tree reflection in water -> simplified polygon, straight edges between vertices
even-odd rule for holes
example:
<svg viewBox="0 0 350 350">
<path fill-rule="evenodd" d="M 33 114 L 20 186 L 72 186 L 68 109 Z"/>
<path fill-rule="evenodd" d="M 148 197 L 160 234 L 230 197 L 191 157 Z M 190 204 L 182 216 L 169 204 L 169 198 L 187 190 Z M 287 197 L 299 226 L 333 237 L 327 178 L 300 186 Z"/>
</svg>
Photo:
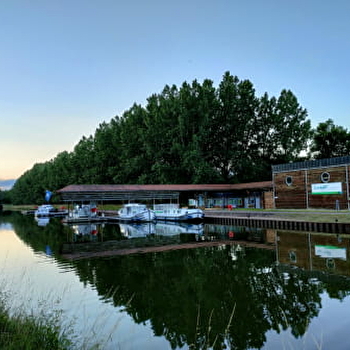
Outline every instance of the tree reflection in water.
<svg viewBox="0 0 350 350">
<path fill-rule="evenodd" d="M 318 315 L 321 308 L 321 294 L 326 291 L 335 298 L 343 298 L 349 294 L 350 286 L 348 279 L 341 278 L 334 280 L 318 277 L 308 271 L 276 263 L 275 251 L 229 245 L 224 245 L 217 247 L 204 247 L 195 249 L 91 259 L 70 262 L 83 283 L 94 285 L 101 298 L 118 306 L 122 306 L 136 323 L 150 323 L 155 336 L 165 336 L 173 349 L 182 347 L 196 349 L 211 347 L 215 349 L 238 349 L 261 348 L 266 341 L 266 333 L 271 330 L 278 332 L 289 329 L 296 339 L 305 334 L 312 319 Z M 69 231 L 58 222 L 54 222 L 43 228 L 34 227 L 28 218 L 21 218 L 13 221 L 17 234 L 36 250 L 44 251 L 49 243 L 55 256 L 59 260 L 59 246 L 65 239 Z"/>
<path fill-rule="evenodd" d="M 232 252 L 235 246 L 223 246 L 219 248 L 202 248 L 193 250 L 118 257 L 111 259 L 98 259 L 73 262 L 84 283 L 93 283 L 101 295 L 108 297 L 112 289 L 117 290 L 112 299 L 115 306 L 124 305 L 126 310 L 137 323 L 150 322 L 156 336 L 164 335 L 174 348 L 187 345 L 194 349 L 201 349 L 208 344 L 216 349 L 224 349 L 227 344 L 232 349 L 260 348 L 266 340 L 265 333 L 272 329 L 278 331 L 290 327 L 294 336 L 304 335 L 311 318 L 318 314 L 320 303 L 321 284 L 294 273 L 282 273 L 275 264 L 274 252 L 249 248 L 233 252 L 239 258 L 232 261 Z"/>
</svg>

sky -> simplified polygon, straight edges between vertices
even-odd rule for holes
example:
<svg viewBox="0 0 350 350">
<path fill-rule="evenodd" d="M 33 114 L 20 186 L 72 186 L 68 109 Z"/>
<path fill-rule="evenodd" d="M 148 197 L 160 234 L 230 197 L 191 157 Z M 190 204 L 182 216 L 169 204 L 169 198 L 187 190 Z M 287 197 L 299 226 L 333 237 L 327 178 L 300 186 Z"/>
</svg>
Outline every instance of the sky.
<svg viewBox="0 0 350 350">
<path fill-rule="evenodd" d="M 0 180 L 16 179 L 35 164 L 48 161 L 64 150 L 70 152 L 83 136 L 93 135 L 100 123 L 109 121 L 117 115 L 121 115 L 135 103 L 143 105 L 153 93 L 160 93 L 166 84 L 180 86 L 185 81 L 211 79 L 217 87 L 227 70 L 241 80 L 248 79 L 253 83 L 258 97 L 266 92 L 271 96 L 278 97 L 282 89 L 290 89 L 296 96 L 302 107 L 306 108 L 313 127 L 331 118 L 335 124 L 350 130 L 350 2 L 346 0 L 293 0 L 180 0 L 174 1 L 146 0 L 0 0 Z"/>
</svg>

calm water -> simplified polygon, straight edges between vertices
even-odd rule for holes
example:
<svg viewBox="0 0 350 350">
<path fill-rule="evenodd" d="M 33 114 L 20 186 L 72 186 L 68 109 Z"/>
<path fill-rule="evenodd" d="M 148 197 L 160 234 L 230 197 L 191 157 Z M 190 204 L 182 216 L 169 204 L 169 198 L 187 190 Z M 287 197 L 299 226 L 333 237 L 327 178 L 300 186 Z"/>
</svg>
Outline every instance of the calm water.
<svg viewBox="0 0 350 350">
<path fill-rule="evenodd" d="M 79 348 L 88 348 L 97 343 L 104 349 L 337 349 L 350 349 L 350 304 L 350 274 L 349 237 L 342 236 L 281 231 L 210 225 L 143 225 L 138 227 L 125 225 L 84 226 L 68 227 L 55 220 L 45 223 L 38 223 L 31 217 L 12 215 L 0 217 L 0 289 L 6 292 L 12 308 L 22 307 L 29 312 L 44 312 L 63 311 L 63 325 L 72 325 Z M 65 260 L 60 254 L 64 247 L 78 251 L 95 250 L 118 245 L 123 248 L 160 246 L 192 242 L 197 248 L 99 258 L 88 258 L 75 261 Z M 223 239 L 245 240 L 261 248 L 223 244 L 213 247 L 199 247 L 205 241 L 217 242 Z"/>
</svg>

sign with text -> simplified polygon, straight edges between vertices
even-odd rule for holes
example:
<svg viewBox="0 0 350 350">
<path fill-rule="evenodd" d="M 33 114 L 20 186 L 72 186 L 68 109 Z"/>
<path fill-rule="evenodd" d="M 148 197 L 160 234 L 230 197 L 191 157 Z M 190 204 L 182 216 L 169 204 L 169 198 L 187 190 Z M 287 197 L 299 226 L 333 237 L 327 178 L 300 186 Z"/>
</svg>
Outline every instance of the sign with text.
<svg viewBox="0 0 350 350">
<path fill-rule="evenodd" d="M 332 182 L 330 183 L 321 183 L 311 184 L 311 188 L 312 190 L 311 194 L 318 195 L 340 194 L 342 194 L 342 183 L 340 182 Z"/>
<path fill-rule="evenodd" d="M 315 245 L 315 255 L 319 256 L 323 258 L 339 258 L 345 260 L 346 260 L 346 248 L 344 247 L 331 246 Z"/>
</svg>

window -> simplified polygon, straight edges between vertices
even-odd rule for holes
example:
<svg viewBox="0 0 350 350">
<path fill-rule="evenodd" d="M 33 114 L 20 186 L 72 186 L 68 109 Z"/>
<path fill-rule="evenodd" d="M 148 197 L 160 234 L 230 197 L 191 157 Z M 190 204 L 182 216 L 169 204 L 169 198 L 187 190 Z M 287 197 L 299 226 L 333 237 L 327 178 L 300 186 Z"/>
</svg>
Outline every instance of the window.
<svg viewBox="0 0 350 350">
<path fill-rule="evenodd" d="M 296 263 L 297 261 L 297 256 L 295 251 L 289 251 L 289 259 L 291 263 Z"/>
<path fill-rule="evenodd" d="M 285 182 L 287 186 L 291 186 L 293 182 L 292 176 L 286 176 L 285 181 Z"/>
<path fill-rule="evenodd" d="M 327 172 L 323 172 L 320 177 L 322 182 L 325 183 L 329 182 L 330 178 L 330 174 Z"/>
</svg>

